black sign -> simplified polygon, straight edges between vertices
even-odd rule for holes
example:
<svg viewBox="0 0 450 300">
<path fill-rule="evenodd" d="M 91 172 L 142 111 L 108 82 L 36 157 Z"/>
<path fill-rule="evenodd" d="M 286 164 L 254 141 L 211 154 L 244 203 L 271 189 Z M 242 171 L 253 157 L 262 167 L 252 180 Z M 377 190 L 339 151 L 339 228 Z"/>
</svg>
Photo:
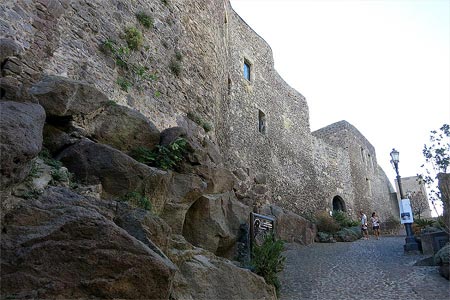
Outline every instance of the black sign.
<svg viewBox="0 0 450 300">
<path fill-rule="evenodd" d="M 250 236 L 251 248 L 254 244 L 258 245 L 262 245 L 263 242 L 266 235 L 274 233 L 275 219 L 271 217 L 254 213 L 251 213 L 250 218 Z"/>
</svg>

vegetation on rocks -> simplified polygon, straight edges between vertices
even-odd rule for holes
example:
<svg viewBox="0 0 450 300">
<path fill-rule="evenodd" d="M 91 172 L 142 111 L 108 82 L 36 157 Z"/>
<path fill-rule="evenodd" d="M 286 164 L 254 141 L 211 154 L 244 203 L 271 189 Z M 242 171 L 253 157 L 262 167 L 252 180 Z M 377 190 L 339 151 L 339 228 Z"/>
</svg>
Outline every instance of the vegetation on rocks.
<svg viewBox="0 0 450 300">
<path fill-rule="evenodd" d="M 278 278 L 277 273 L 282 271 L 284 267 L 285 261 L 285 257 L 281 255 L 284 247 L 283 241 L 277 240 L 273 234 L 266 235 L 262 245 L 254 245 L 252 250 L 252 254 L 251 265 L 254 269 L 255 273 L 261 276 L 265 279 L 266 283 L 273 285 L 275 287 L 277 294 L 279 293 L 280 283 Z"/>
<path fill-rule="evenodd" d="M 200 126 L 203 127 L 206 132 L 208 132 L 212 130 L 212 125 L 208 122 L 206 121 L 196 113 L 191 111 L 187 113 L 187 117 L 196 123 Z"/>
<path fill-rule="evenodd" d="M 151 16 L 143 12 L 140 12 L 136 14 L 136 17 L 141 24 L 146 28 L 149 29 L 153 27 L 154 20 L 153 19 Z"/>
<path fill-rule="evenodd" d="M 164 170 L 174 170 L 178 168 L 184 157 L 187 152 L 187 141 L 183 138 L 177 138 L 176 140 L 167 146 L 157 145 L 154 150 L 150 150 L 144 147 L 139 147 L 131 152 L 131 156 L 140 162 L 154 167 L 160 168 Z"/>
<path fill-rule="evenodd" d="M 145 196 L 138 192 L 133 192 L 127 193 L 127 194 L 120 199 L 120 200 L 128 203 L 132 206 L 141 208 L 150 211 L 152 210 L 152 205 L 149 199 Z"/>
<path fill-rule="evenodd" d="M 125 39 L 129 48 L 132 50 L 138 50 L 142 47 L 143 41 L 143 37 L 142 32 L 135 27 L 127 27 L 125 31 Z"/>
</svg>

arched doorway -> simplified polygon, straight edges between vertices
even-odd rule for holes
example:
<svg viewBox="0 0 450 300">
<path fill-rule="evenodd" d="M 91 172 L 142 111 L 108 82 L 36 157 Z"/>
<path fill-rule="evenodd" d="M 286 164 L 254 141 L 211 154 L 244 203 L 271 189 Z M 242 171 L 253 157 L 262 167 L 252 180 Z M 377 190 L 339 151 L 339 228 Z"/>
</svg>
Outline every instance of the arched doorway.
<svg viewBox="0 0 450 300">
<path fill-rule="evenodd" d="M 345 203 L 343 199 L 339 196 L 337 195 L 335 196 L 334 197 L 332 202 L 333 210 L 334 211 L 346 211 Z"/>
</svg>

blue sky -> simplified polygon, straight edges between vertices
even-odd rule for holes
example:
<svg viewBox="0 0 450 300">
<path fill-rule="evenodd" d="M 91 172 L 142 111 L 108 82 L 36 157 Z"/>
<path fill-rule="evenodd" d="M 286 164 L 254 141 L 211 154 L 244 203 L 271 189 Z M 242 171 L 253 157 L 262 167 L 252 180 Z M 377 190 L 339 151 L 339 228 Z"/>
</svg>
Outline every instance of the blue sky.
<svg viewBox="0 0 450 300">
<path fill-rule="evenodd" d="M 315 130 L 341 120 L 346 120 L 358 128 L 375 147 L 378 162 L 393 183 L 395 174 L 389 162 L 391 149 L 395 147 L 400 153 L 400 175 L 404 177 L 413 176 L 421 171 L 423 144 L 428 142 L 429 132 L 450 121 L 450 0 L 384 0 L 369 1 L 317 0 L 313 1 L 299 0 L 231 0 L 232 8 L 272 47 L 276 69 L 286 82 L 306 97 L 309 106 L 311 130 Z"/>
</svg>

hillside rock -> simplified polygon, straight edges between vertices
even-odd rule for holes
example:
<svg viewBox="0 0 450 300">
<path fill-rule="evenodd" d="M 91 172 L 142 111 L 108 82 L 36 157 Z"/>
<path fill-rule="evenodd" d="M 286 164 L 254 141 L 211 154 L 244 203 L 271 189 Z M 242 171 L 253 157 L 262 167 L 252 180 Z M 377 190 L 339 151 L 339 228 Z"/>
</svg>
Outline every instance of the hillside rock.
<svg viewBox="0 0 450 300">
<path fill-rule="evenodd" d="M 187 134 L 187 130 L 185 128 L 181 127 L 172 127 L 164 130 L 161 133 L 160 145 L 164 146 L 168 146 L 178 138 L 186 138 Z"/>
<path fill-rule="evenodd" d="M 1 176 L 0 183 L 0 190 L 10 185 L 21 181 L 27 176 L 31 166 L 31 161 L 41 151 L 43 138 L 42 132 L 45 119 L 45 112 L 41 105 L 30 103 L 21 103 L 9 101 L 0 102 L 0 151 L 1 155 L 0 172 Z"/>
<path fill-rule="evenodd" d="M 171 233 L 171 228 L 166 222 L 157 216 L 143 209 L 136 209 L 132 210 L 126 209 L 120 209 L 119 214 L 114 218 L 115 223 L 125 230 L 131 235 L 148 246 L 151 249 L 164 258 L 168 250 Z"/>
<path fill-rule="evenodd" d="M 182 234 L 186 214 L 193 203 L 201 197 L 206 188 L 206 184 L 200 177 L 193 174 L 185 174 L 173 173 L 173 176 L 168 187 L 168 192 L 165 201 L 157 204 L 154 210 L 158 213 L 161 212 L 160 216 L 170 225 L 174 234 Z"/>
<path fill-rule="evenodd" d="M 228 299 L 234 300 L 249 299 L 262 299 L 273 300 L 277 299 L 275 295 L 275 289 L 270 285 L 266 284 L 263 278 L 246 269 L 239 268 L 230 261 L 224 258 L 218 257 L 203 249 L 195 247 L 185 240 L 183 236 L 177 235 L 173 235 L 171 239 L 171 249 L 169 253 L 170 258 L 179 268 L 175 275 L 173 283 L 173 290 L 171 298 L 175 300 L 193 300 Z"/>
<path fill-rule="evenodd" d="M 307 245 L 313 243 L 316 235 L 317 230 L 314 224 L 302 217 L 290 211 L 286 211 L 279 207 L 274 205 L 271 205 L 263 208 L 262 213 L 265 214 L 272 215 L 276 218 L 276 222 L 275 227 L 277 237 L 285 241 L 290 242 L 294 242 L 299 243 L 303 245 Z"/>
<path fill-rule="evenodd" d="M 241 224 L 248 223 L 248 219 L 251 209 L 238 201 L 232 192 L 215 195 L 204 195 L 200 198 L 189 208 L 183 229 L 183 236 L 194 245 L 205 249 L 219 256 L 234 258 L 237 249 L 235 249 Z"/>
<path fill-rule="evenodd" d="M 107 198 L 122 197 L 131 192 L 137 192 L 145 196 L 152 201 L 154 207 L 159 208 L 165 201 L 168 185 L 172 176 L 170 172 L 166 172 L 140 163 L 136 161 L 122 152 L 106 145 L 95 143 L 87 139 L 83 139 L 79 142 L 63 150 L 57 157 L 76 177 L 80 182 L 88 184 L 96 184 L 101 183 L 103 190 L 102 197 Z"/>
<path fill-rule="evenodd" d="M 83 197 L 64 188 L 50 188 L 37 200 L 28 201 L 7 215 L 2 225 L 1 292 L 5 297 L 46 299 L 51 298 L 68 299 L 81 298 L 168 299 L 172 281 L 176 267 L 130 235 L 111 221 L 113 203 Z"/>
<path fill-rule="evenodd" d="M 106 106 L 103 110 L 91 118 L 82 118 L 79 125 L 84 128 L 88 136 L 99 143 L 106 144 L 112 147 L 127 153 L 139 147 L 144 147 L 152 150 L 160 141 L 160 133 L 156 126 L 152 123 L 143 115 L 139 112 L 124 106 L 115 104 L 111 104 Z"/>
<path fill-rule="evenodd" d="M 202 165 L 194 167 L 194 172 L 203 178 L 204 178 L 207 183 L 207 188 L 205 193 L 212 194 L 219 194 L 227 192 L 232 190 L 235 184 L 235 177 L 232 172 L 225 168 L 219 167 L 215 167 L 207 165 Z"/>
<path fill-rule="evenodd" d="M 15 42 L 14 40 L 7 38 L 1 38 L 0 41 L 0 62 L 3 65 L 4 60 L 12 56 L 16 56 L 21 53 L 22 49 L 20 45 Z"/>
<path fill-rule="evenodd" d="M 93 86 L 81 81 L 74 80 L 64 77 L 51 75 L 53 76 L 44 76 L 42 80 L 31 87 L 29 91 L 30 95 L 37 99 L 44 108 L 48 116 L 65 117 L 75 115 L 87 115 L 104 106 L 108 103 L 108 98 Z"/>
</svg>

